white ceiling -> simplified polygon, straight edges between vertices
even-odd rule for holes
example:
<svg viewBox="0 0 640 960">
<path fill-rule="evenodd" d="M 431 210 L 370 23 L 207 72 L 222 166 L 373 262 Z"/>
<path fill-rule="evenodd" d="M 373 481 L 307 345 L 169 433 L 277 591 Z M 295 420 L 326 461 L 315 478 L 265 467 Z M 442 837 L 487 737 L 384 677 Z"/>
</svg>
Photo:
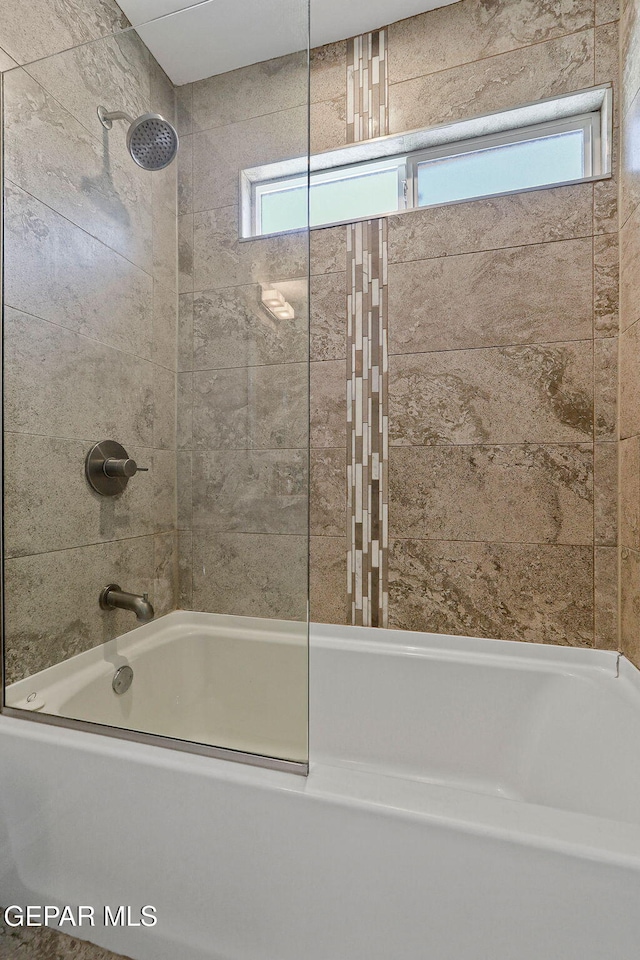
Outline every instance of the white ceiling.
<svg viewBox="0 0 640 960">
<path fill-rule="evenodd" d="M 306 0 L 205 0 L 194 5 L 193 0 L 119 0 L 119 4 L 133 25 L 147 24 L 138 30 L 141 37 L 174 83 L 179 85 L 304 49 L 306 45 Z M 458 0 L 311 0 L 311 44 L 316 46 L 347 38 L 426 11 L 453 3 Z"/>
</svg>

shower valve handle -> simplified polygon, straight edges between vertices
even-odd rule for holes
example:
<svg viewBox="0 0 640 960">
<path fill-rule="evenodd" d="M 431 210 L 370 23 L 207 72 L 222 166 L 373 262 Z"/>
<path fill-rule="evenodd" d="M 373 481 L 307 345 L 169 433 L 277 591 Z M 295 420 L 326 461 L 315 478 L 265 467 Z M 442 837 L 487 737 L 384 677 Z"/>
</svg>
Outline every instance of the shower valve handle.
<svg viewBox="0 0 640 960">
<path fill-rule="evenodd" d="M 148 468 L 141 467 L 137 465 L 136 461 L 131 458 L 124 458 L 120 459 L 114 458 L 109 458 L 104 460 L 103 468 L 105 475 L 111 478 L 131 478 L 138 472 L 148 472 Z"/>
<path fill-rule="evenodd" d="M 114 440 L 104 440 L 94 445 L 87 454 L 85 462 L 85 475 L 88 482 L 95 492 L 104 496 L 116 496 L 124 492 L 131 478 L 139 472 L 148 472 L 148 468 L 139 466 L 134 459 L 130 458 L 125 448 Z"/>
</svg>

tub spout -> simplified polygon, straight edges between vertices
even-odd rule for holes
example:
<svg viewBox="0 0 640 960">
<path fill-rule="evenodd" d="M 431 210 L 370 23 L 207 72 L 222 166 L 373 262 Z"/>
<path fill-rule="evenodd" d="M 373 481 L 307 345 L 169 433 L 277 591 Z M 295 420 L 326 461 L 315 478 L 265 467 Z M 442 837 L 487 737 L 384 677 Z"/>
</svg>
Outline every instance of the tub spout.
<svg viewBox="0 0 640 960">
<path fill-rule="evenodd" d="M 118 584 L 109 584 L 101 591 L 99 601 L 101 609 L 108 610 L 118 608 L 129 610 L 135 613 L 138 621 L 145 624 L 154 618 L 154 609 L 148 598 L 148 594 L 138 595 L 122 591 Z"/>
</svg>

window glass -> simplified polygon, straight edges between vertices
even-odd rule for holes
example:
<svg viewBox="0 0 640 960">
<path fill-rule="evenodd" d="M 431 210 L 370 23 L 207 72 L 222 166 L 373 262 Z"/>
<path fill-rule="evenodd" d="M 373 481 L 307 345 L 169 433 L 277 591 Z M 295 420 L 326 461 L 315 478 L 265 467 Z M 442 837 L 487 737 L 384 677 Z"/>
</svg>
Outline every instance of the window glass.
<svg viewBox="0 0 640 960">
<path fill-rule="evenodd" d="M 363 168 L 340 175 L 339 173 L 311 175 L 309 206 L 310 226 L 316 226 L 343 220 L 353 220 L 366 217 L 373 217 L 398 210 L 399 194 L 398 163 L 384 170 Z M 298 180 L 295 186 L 264 191 L 261 195 L 260 224 L 262 233 L 273 233 L 305 227 L 307 222 L 306 180 Z"/>
<path fill-rule="evenodd" d="M 441 158 L 419 162 L 417 166 L 417 206 L 431 205 L 519 190 L 584 178 L 584 131 L 580 129 L 537 139 L 518 142 Z"/>
<path fill-rule="evenodd" d="M 307 225 L 307 184 L 305 180 L 297 186 L 262 193 L 260 201 L 260 232 L 264 234 L 276 233 L 303 228 Z"/>
</svg>

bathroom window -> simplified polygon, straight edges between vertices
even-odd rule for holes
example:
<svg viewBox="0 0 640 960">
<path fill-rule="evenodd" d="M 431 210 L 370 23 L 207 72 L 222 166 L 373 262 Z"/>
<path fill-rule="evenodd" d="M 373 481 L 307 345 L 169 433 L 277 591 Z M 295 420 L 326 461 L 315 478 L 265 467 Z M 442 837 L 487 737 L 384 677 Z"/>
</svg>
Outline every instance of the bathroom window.
<svg viewBox="0 0 640 960">
<path fill-rule="evenodd" d="M 291 160 L 241 172 L 242 235 L 247 238 L 353 221 L 414 209 L 610 176 L 611 90 L 606 86 L 468 121 L 372 140 L 310 157 L 310 162 Z"/>
</svg>

